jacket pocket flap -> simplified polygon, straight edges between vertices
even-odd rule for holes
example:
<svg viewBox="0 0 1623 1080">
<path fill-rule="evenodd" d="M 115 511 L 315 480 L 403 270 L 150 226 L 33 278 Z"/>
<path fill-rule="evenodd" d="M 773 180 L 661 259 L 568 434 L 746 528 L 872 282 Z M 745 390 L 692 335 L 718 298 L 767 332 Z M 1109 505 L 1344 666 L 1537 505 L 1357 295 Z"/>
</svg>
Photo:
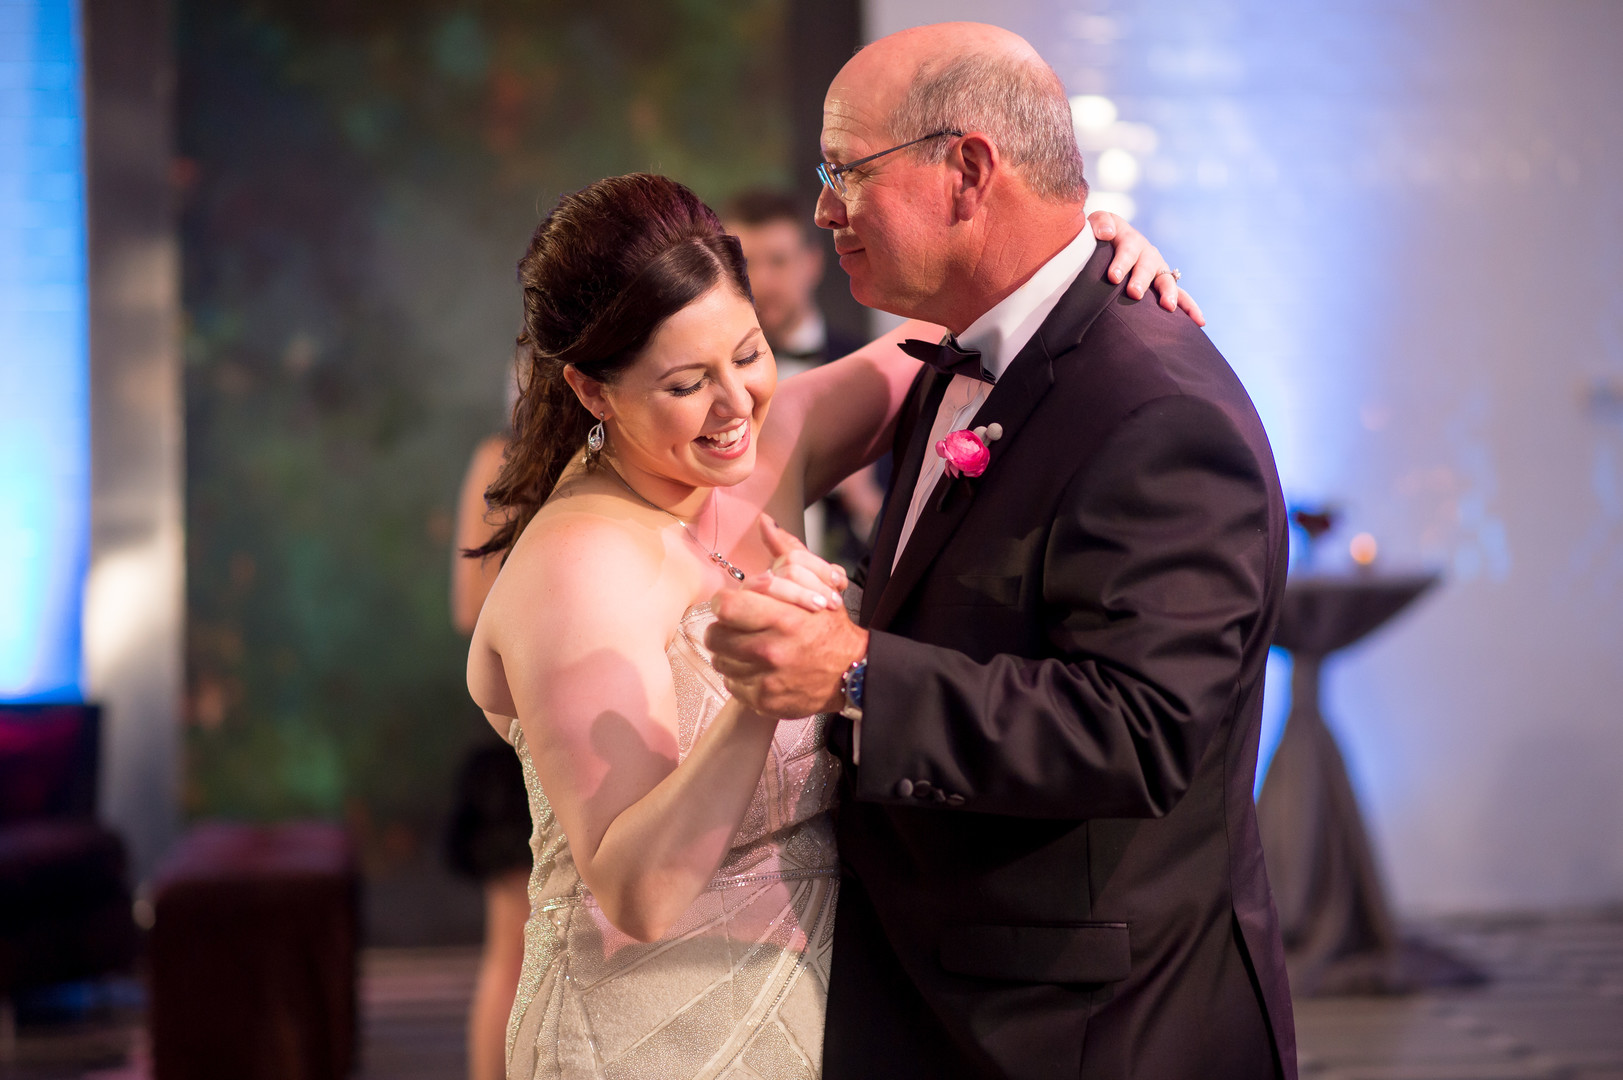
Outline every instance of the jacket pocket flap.
<svg viewBox="0 0 1623 1080">
<path fill-rule="evenodd" d="M 1104 983 L 1124 980 L 1130 972 L 1129 930 L 1126 923 L 1092 923 L 1063 926 L 970 925 L 950 929 L 940 948 L 941 967 L 953 973 L 1001 980 L 1062 983 Z"/>
</svg>

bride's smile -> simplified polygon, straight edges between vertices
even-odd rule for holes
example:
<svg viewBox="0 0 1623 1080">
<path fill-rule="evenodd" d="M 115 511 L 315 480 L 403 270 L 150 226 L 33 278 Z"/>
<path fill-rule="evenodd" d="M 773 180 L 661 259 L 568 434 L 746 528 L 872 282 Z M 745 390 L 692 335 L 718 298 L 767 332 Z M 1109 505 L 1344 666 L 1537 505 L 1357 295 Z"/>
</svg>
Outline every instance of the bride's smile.
<svg viewBox="0 0 1623 1080">
<path fill-rule="evenodd" d="M 695 441 L 699 443 L 701 448 L 714 452 L 719 456 L 732 457 L 742 453 L 748 448 L 749 434 L 749 425 L 747 421 L 741 420 L 715 434 L 700 435 Z"/>
</svg>

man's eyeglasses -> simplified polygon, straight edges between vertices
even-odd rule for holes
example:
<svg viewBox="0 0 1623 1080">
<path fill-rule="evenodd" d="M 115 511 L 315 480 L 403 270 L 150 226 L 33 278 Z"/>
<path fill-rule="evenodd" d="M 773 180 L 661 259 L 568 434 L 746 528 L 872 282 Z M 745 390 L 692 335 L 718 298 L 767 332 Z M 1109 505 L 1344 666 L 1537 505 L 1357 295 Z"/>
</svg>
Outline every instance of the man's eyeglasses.
<svg viewBox="0 0 1623 1080">
<path fill-rule="evenodd" d="M 960 137 L 965 133 L 955 129 L 944 129 L 844 164 L 836 164 L 826 161 L 817 166 L 816 171 L 823 184 L 832 190 L 842 201 L 847 198 L 848 191 L 845 179 L 845 174 L 879 158 L 905 148 L 933 139 L 943 137 Z"/>
</svg>

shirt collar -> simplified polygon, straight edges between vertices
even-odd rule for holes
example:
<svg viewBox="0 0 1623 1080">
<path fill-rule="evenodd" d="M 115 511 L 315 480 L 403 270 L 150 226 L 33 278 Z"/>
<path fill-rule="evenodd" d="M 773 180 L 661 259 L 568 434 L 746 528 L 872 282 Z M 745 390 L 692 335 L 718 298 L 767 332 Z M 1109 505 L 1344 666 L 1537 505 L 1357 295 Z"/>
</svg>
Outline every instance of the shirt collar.
<svg viewBox="0 0 1623 1080">
<path fill-rule="evenodd" d="M 1095 250 L 1096 242 L 1089 224 L 1084 220 L 1082 229 L 1072 241 L 1048 260 L 1025 282 L 973 322 L 957 339 L 961 348 L 979 350 L 983 368 L 1000 378 L 1020 350 L 1026 345 L 1076 279 Z"/>
</svg>

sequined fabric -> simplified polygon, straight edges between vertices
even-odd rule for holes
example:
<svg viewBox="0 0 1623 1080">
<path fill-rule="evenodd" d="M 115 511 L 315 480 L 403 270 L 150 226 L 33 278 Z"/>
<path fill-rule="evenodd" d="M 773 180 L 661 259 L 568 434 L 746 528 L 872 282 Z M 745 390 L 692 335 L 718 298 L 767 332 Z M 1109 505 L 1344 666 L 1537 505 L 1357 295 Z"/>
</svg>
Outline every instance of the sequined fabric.
<svg viewBox="0 0 1623 1080">
<path fill-rule="evenodd" d="M 507 1037 L 509 1080 L 710 1080 L 813 1080 L 820 1075 L 824 1015 L 838 878 L 830 811 L 834 799 L 838 764 L 823 748 L 821 718 L 781 721 L 754 797 L 718 875 L 667 935 L 653 944 L 637 942 L 612 927 L 582 883 L 537 777 L 518 723 L 510 736 L 523 765 L 535 828 L 524 966 Z M 689 609 L 666 650 L 679 706 L 679 754 L 685 756 L 728 698 L 702 644 L 703 629 L 714 619 L 706 604 Z"/>
</svg>

